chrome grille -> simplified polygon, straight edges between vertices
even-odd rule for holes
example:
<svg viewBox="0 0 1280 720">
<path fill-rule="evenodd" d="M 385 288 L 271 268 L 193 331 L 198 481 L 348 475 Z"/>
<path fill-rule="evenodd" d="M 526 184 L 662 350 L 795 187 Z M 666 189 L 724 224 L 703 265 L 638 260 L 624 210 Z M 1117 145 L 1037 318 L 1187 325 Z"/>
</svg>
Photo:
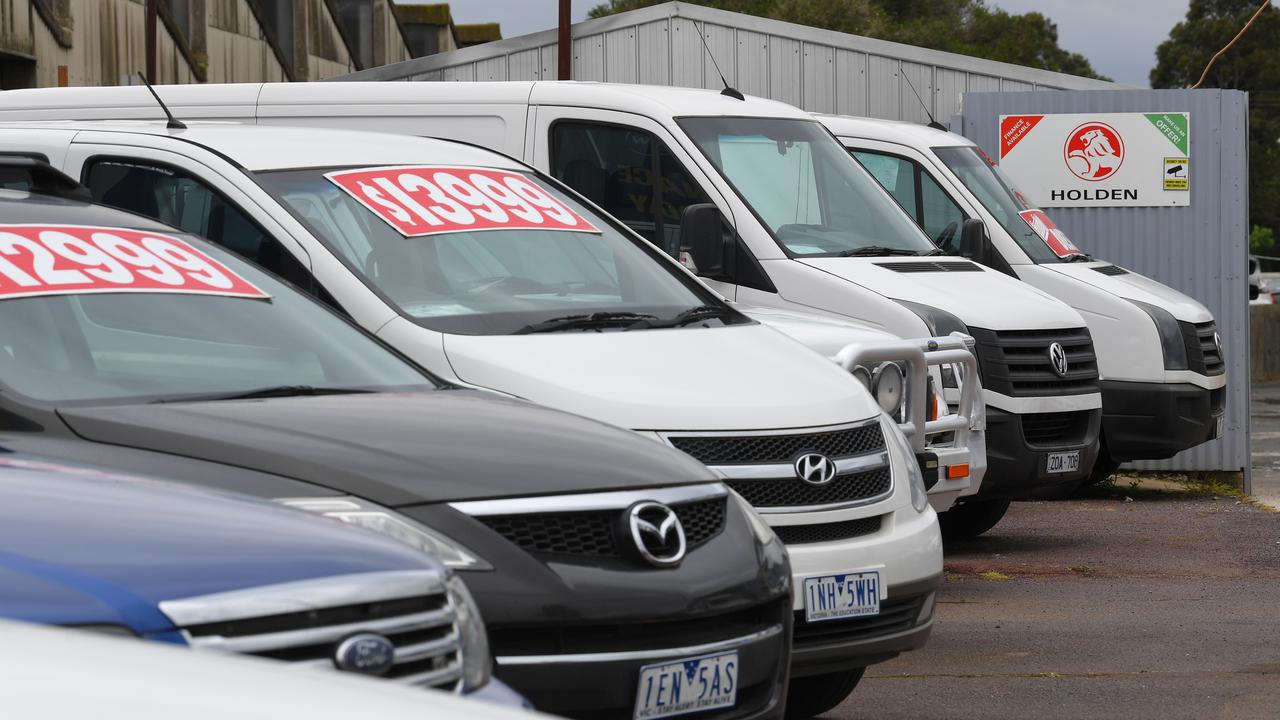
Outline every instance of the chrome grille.
<svg viewBox="0 0 1280 720">
<path fill-rule="evenodd" d="M 446 593 L 444 575 L 431 570 L 356 574 L 259 587 L 211 595 L 161 602 L 160 609 L 178 625 L 191 648 L 246 654 L 289 662 L 297 665 L 335 670 L 334 655 L 338 643 L 356 633 L 377 633 L 395 645 L 394 663 L 385 677 L 405 684 L 455 690 L 462 675 L 462 655 L 456 610 Z"/>
<path fill-rule="evenodd" d="M 865 472 L 842 475 L 823 485 L 812 485 L 804 482 L 795 477 L 771 480 L 727 480 L 727 484 L 744 497 L 753 507 L 769 509 L 832 505 L 866 500 L 883 495 L 891 489 L 891 473 L 887 466 Z"/>
<path fill-rule="evenodd" d="M 1187 353 L 1188 367 L 1192 371 L 1211 376 L 1225 373 L 1225 364 L 1216 339 L 1217 330 L 1215 321 L 1194 324 L 1180 321 L 1179 323 Z"/>
<path fill-rule="evenodd" d="M 1099 392 L 1098 367 L 1088 328 L 1049 330 L 1020 330 L 996 331 L 970 327 L 970 334 L 975 338 L 983 389 L 1011 396 L 1066 395 Z M 1056 374 L 1049 360 L 1049 347 L 1056 342 L 1063 347 L 1069 365 L 1065 378 Z"/>
<path fill-rule="evenodd" d="M 832 431 L 788 434 L 732 435 L 668 435 L 667 439 L 673 446 L 709 466 L 789 463 L 799 454 L 810 452 L 820 453 L 835 458 L 857 455 L 883 449 L 885 444 L 879 422 Z"/>
</svg>

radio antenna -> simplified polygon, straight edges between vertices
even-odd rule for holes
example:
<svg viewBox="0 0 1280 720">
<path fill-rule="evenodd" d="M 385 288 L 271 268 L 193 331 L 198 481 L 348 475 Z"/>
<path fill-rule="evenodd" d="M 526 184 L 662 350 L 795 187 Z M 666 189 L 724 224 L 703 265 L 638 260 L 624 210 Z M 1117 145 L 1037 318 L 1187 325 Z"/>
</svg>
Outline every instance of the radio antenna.
<svg viewBox="0 0 1280 720">
<path fill-rule="evenodd" d="M 165 104 L 149 82 L 144 73 L 139 72 L 138 76 L 142 82 L 150 92 L 158 104 L 167 116 L 168 120 L 166 127 L 170 129 L 186 129 L 187 126 L 176 118 Z"/>
<path fill-rule="evenodd" d="M 923 101 L 910 79 L 905 72 L 900 71 L 901 76 L 908 84 L 930 121 L 928 127 L 944 131 L 950 131 L 947 127 L 936 121 L 928 107 Z"/>
<path fill-rule="evenodd" d="M 708 56 L 710 58 L 721 81 L 724 86 L 720 94 L 739 100 L 745 100 L 745 96 L 739 91 L 733 88 L 728 84 L 713 55 L 705 39 L 704 25 L 699 27 L 699 37 Z"/>
</svg>

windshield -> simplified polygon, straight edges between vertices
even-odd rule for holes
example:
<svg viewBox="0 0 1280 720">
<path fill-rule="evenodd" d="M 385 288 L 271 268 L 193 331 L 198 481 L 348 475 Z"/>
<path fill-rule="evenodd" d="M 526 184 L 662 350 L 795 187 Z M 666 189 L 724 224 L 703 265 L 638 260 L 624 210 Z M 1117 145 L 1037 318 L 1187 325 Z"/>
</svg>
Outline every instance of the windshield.
<svg viewBox="0 0 1280 720">
<path fill-rule="evenodd" d="M 938 250 L 887 192 L 816 122 L 785 119 L 712 117 L 682 119 L 678 122 L 789 254 L 802 256 L 936 254 Z"/>
<path fill-rule="evenodd" d="M 337 389 L 380 390 L 432 389 L 434 385 L 427 376 L 313 300 L 216 246 L 173 232 L 268 295 L 270 299 L 154 292 L 49 295 L 0 299 L 0 393 L 60 404 L 83 404 L 212 398 L 290 386 L 314 393 Z M 169 267 L 154 258 L 146 259 L 153 266 Z"/>
<path fill-rule="evenodd" d="M 590 232 L 546 228 L 476 229 L 408 237 L 328 178 L 335 168 L 261 172 L 259 180 L 369 285 L 416 323 L 440 332 L 474 335 L 501 335 L 550 329 L 548 322 L 580 317 L 671 319 L 693 308 L 712 305 L 725 312 L 718 323 L 745 322 L 695 281 L 680 274 L 644 240 L 623 232 L 609 221 L 530 173 L 519 174 L 594 226 Z M 631 323 L 592 322 L 558 326 L 554 329 L 624 330 L 648 327 Z M 461 189 L 455 200 L 466 202 L 474 194 Z"/>
<path fill-rule="evenodd" d="M 952 146 L 948 147 L 933 147 L 933 151 L 967 188 L 1035 263 L 1061 262 L 1063 258 L 1079 254 L 1062 233 L 1047 217 L 1019 191 L 998 167 L 991 164 L 975 146 Z M 1050 240 L 1058 246 L 1058 253 L 1050 246 Z"/>
</svg>

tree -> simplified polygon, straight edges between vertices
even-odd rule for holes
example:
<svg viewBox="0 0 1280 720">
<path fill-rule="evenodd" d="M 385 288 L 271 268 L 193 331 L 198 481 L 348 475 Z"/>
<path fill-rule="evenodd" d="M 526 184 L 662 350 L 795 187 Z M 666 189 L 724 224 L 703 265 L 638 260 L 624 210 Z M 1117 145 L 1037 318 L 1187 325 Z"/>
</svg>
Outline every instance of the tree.
<svg viewBox="0 0 1280 720">
<path fill-rule="evenodd" d="M 697 4 L 865 36 L 1089 77 L 1100 77 L 1082 55 L 1059 48 L 1056 25 L 1041 13 L 1033 12 L 1018 15 L 987 6 L 983 0 L 691 0 Z M 656 4 L 664 0 L 610 0 L 588 11 L 593 18 Z"/>
<path fill-rule="evenodd" d="M 1249 164 L 1250 222 L 1280 234 L 1280 9 L 1273 7 L 1264 11 L 1247 33 L 1213 65 L 1201 87 L 1238 89 L 1250 92 Z M 1190 87 L 1197 82 L 1211 57 L 1234 37 L 1258 8 L 1260 0 L 1191 0 L 1186 19 L 1173 28 L 1168 39 L 1157 48 L 1157 63 L 1150 76 L 1152 88 Z"/>
</svg>

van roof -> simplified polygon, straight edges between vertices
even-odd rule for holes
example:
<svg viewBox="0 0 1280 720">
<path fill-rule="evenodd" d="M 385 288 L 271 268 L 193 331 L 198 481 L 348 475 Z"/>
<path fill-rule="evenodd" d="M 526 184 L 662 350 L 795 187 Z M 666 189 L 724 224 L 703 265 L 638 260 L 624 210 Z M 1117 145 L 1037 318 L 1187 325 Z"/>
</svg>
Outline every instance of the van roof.
<svg viewBox="0 0 1280 720">
<path fill-rule="evenodd" d="M 186 129 L 168 129 L 164 120 L 72 121 L 0 122 L 0 132 L 9 129 L 115 133 L 165 138 L 191 143 L 210 149 L 253 171 L 306 167 L 365 166 L 417 164 L 474 166 L 520 170 L 528 170 L 523 164 L 497 152 L 457 142 L 350 130 L 253 125 L 221 122 L 190 122 Z"/>
<path fill-rule="evenodd" d="M 814 117 L 823 123 L 834 135 L 879 140 L 913 146 L 937 147 L 942 146 L 969 146 L 974 144 L 968 139 L 958 134 L 940 130 L 917 123 L 905 121 L 894 121 L 869 118 L 815 113 Z"/>
</svg>

